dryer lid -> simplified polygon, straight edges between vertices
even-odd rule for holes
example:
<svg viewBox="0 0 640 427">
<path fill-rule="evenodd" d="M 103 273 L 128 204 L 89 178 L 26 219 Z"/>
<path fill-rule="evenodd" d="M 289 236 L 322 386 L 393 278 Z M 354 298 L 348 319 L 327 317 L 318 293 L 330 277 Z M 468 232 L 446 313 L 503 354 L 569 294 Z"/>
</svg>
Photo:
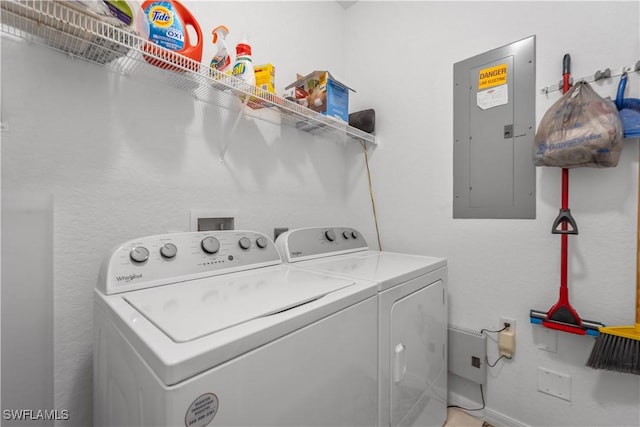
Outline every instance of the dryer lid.
<svg viewBox="0 0 640 427">
<path fill-rule="evenodd" d="M 447 259 L 434 257 L 388 252 L 383 252 L 370 250 L 344 255 L 332 256 L 299 263 L 299 265 L 317 271 L 333 273 L 341 275 L 380 283 L 379 292 L 414 278 L 447 266 Z"/>
<path fill-rule="evenodd" d="M 337 290 L 353 285 L 354 281 L 315 274 L 309 272 L 286 269 L 261 270 L 259 274 L 250 271 L 231 275 L 206 278 L 128 293 L 123 297 L 126 301 L 175 342 L 188 342 L 260 318 L 272 315 L 308 303 Z"/>
</svg>

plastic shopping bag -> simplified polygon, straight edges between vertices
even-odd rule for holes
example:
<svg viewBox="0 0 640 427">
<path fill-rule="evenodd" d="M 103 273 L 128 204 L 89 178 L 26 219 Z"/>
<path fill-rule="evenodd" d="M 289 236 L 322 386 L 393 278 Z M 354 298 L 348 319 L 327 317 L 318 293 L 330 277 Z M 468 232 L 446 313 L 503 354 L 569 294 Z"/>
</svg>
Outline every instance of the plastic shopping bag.
<svg viewBox="0 0 640 427">
<path fill-rule="evenodd" d="M 580 81 L 559 99 L 544 115 L 536 132 L 533 150 L 533 158 L 535 166 L 550 166 L 567 168 L 586 167 L 615 167 L 618 163 L 622 146 L 622 124 L 616 106 L 611 100 L 600 97 L 587 82 Z"/>
</svg>

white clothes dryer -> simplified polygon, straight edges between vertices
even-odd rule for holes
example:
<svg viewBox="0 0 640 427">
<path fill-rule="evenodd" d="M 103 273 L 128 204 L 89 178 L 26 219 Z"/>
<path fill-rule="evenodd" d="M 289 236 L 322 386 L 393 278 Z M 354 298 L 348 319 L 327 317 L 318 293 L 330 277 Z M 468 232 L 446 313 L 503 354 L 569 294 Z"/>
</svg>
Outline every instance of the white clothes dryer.
<svg viewBox="0 0 640 427">
<path fill-rule="evenodd" d="M 346 227 L 316 227 L 291 230 L 278 236 L 276 244 L 284 260 L 306 271 L 328 274 L 337 274 L 348 279 L 372 281 L 378 283 L 379 303 L 379 402 L 378 426 L 442 426 L 447 419 L 447 259 L 371 250 L 358 230 Z"/>
<path fill-rule="evenodd" d="M 168 234 L 140 238 L 120 245 L 104 260 L 95 293 L 94 320 L 94 420 L 96 426 L 371 426 L 377 421 L 377 311 L 376 284 L 369 281 L 297 269 L 283 263 L 273 242 L 263 234 L 247 231 L 218 231 Z"/>
</svg>

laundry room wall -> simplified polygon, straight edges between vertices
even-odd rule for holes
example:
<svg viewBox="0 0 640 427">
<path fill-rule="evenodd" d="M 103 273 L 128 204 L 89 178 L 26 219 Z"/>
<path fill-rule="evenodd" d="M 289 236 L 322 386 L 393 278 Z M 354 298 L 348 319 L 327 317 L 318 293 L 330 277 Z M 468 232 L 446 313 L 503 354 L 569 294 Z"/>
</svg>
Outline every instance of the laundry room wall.
<svg viewBox="0 0 640 427">
<path fill-rule="evenodd" d="M 256 63 L 274 62 L 278 90 L 295 78 L 295 73 L 328 68 L 356 88 L 351 109 L 376 108 L 379 145 L 370 154 L 383 249 L 448 257 L 450 323 L 468 328 L 498 327 L 498 315 L 517 319 L 516 357 L 491 369 L 485 391 L 488 417 L 524 425 L 637 425 L 640 419 L 640 380 L 635 376 L 590 370 L 584 366 L 594 340 L 562 333 L 543 334 L 528 322 L 529 308 L 545 310 L 556 301 L 559 281 L 559 238 L 548 233 L 560 203 L 560 171 L 549 167 L 537 169 L 537 220 L 452 220 L 452 76 L 454 63 L 534 34 L 537 38 L 536 88 L 559 81 L 563 53 L 572 54 L 574 76 L 581 77 L 600 69 L 634 64 L 640 57 L 640 8 L 638 2 L 220 2 L 184 2 L 203 27 L 205 42 L 203 62 L 209 61 L 214 51 L 208 32 L 220 23 L 230 27 L 229 46 L 234 46 L 248 32 Z M 52 243 L 53 282 L 28 283 L 48 299 L 53 317 L 53 331 L 48 333 L 47 315 L 25 306 L 23 311 L 40 319 L 40 332 L 52 335 L 53 349 L 44 340 L 38 343 L 43 355 L 54 358 L 48 374 L 54 380 L 54 408 L 70 410 L 70 419 L 61 425 L 91 425 L 92 294 L 101 258 L 116 244 L 141 235 L 188 230 L 190 209 L 198 208 L 235 216 L 237 227 L 271 233 L 274 226 L 296 227 L 345 223 L 361 229 L 370 242 L 376 242 L 361 148 L 357 143 L 345 144 L 245 117 L 235 133 L 230 133 L 236 113 L 197 101 L 191 94 L 114 73 L 32 44 L 2 36 L 1 60 L 2 92 L 1 178 L 3 211 L 10 200 L 51 201 L 51 235 L 27 227 L 25 241 Z M 633 323 L 638 140 L 627 140 L 618 167 L 606 170 L 580 169 L 571 171 L 571 209 L 580 227 L 580 235 L 570 239 L 570 281 L 572 302 L 583 317 L 614 325 Z M 571 403 L 536 391 L 538 366 L 572 375 Z M 450 399 L 471 405 L 480 403 L 478 386 L 450 377 Z M 536 95 L 536 122 L 560 94 Z M 615 96 L 616 79 L 592 85 L 604 96 Z M 627 95 L 640 98 L 640 77 L 631 75 Z M 47 259 L 36 265 L 26 259 L 14 268 L 48 270 Z M 25 283 L 2 281 L 2 291 L 18 288 Z M 548 340 L 557 346 L 552 352 L 537 348 Z M 220 162 L 220 151 L 231 142 L 224 164 Z M 496 359 L 495 343 L 489 340 L 489 358 Z M 3 256 L 11 245 L 3 235 Z M 22 325 L 14 322 L 8 326 L 17 332 Z M 13 321 L 3 314 L 2 327 Z"/>
<path fill-rule="evenodd" d="M 533 220 L 452 219 L 453 111 L 453 63 L 530 36 L 536 35 L 536 125 L 561 92 L 542 95 L 538 89 L 561 81 L 563 54 L 571 53 L 573 77 L 578 78 L 609 68 L 615 72 L 640 60 L 639 2 L 362 2 L 348 7 L 345 31 L 347 78 L 357 82 L 360 90 L 354 97 L 354 108 L 374 106 L 377 114 L 377 131 L 380 143 L 371 156 L 373 187 L 380 224 L 383 250 L 445 256 L 449 263 L 449 323 L 469 329 L 498 328 L 498 316 L 516 319 L 516 349 L 513 360 L 500 362 L 490 370 L 484 392 L 487 410 L 473 413 L 493 419 L 501 425 L 572 426 L 593 425 L 637 425 L 640 421 L 640 377 L 632 375 L 597 371 L 584 367 L 595 339 L 542 329 L 529 323 L 529 309 L 547 310 L 558 300 L 560 237 L 549 233 L 560 204 L 561 175 L 559 168 L 537 168 L 537 218 Z M 638 166 L 638 139 L 626 140 L 618 167 L 609 169 L 573 169 L 570 174 L 570 205 L 581 234 L 569 238 L 569 281 L 571 301 L 582 317 L 615 326 L 634 323 L 637 170 Z M 537 381 L 539 367 L 571 376 L 570 402 L 539 392 Z M 481 407 L 480 386 L 450 375 L 450 402 L 473 408 Z M 592 84 L 597 93 L 615 98 L 618 78 Z M 640 95 L 640 74 L 630 75 L 627 97 Z M 494 334 L 487 342 L 490 362 L 498 358 Z M 554 352 L 539 349 L 545 345 L 555 346 Z"/>
<path fill-rule="evenodd" d="M 2 326 L 10 328 L 13 347 L 2 346 L 16 355 L 27 348 L 43 370 L 28 370 L 7 387 L 21 387 L 28 380 L 52 381 L 54 397 L 20 402 L 22 406 L 50 401 L 55 409 L 68 410 L 70 419 L 56 424 L 88 427 L 92 422 L 92 343 L 93 293 L 101 261 L 116 244 L 146 235 L 189 230 L 191 209 L 202 209 L 225 216 L 234 216 L 236 228 L 254 230 L 273 236 L 274 226 L 297 227 L 344 224 L 360 228 L 369 240 L 375 240 L 362 146 L 356 142 L 343 142 L 243 116 L 235 132 L 231 132 L 238 113 L 199 101 L 192 94 L 134 76 L 127 76 L 30 43 L 3 35 L 1 56 L 2 76 L 2 211 L 15 211 L 14 199 L 41 210 L 43 221 L 51 220 L 51 228 L 22 226 L 23 234 L 3 241 L 2 255 L 19 246 L 37 245 L 38 257 L 13 257 L 13 279 L 2 277 L 2 298 L 12 294 L 28 300 L 29 295 L 40 293 L 39 306 L 25 305 L 3 313 Z M 253 49 L 254 64 L 274 63 L 278 93 L 300 73 L 326 69 L 344 76 L 343 32 L 345 12 L 338 2 L 184 2 L 202 26 L 204 41 L 203 63 L 208 63 L 214 52 L 210 32 L 215 26 L 224 24 L 231 30 L 228 41 L 232 49 L 246 34 Z M 39 253 L 52 244 L 51 262 Z M 3 214 L 3 227 L 12 227 L 9 218 Z M 27 318 L 32 322 L 29 330 L 20 320 Z M 223 163 L 220 152 L 229 143 Z M 3 375 L 12 368 L 2 364 Z"/>
</svg>

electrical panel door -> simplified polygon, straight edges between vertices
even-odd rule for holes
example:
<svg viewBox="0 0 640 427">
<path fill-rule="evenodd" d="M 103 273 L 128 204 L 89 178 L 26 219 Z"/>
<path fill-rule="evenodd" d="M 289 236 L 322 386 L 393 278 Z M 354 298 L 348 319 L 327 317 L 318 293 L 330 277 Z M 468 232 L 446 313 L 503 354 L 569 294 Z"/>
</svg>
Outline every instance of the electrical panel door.
<svg viewBox="0 0 640 427">
<path fill-rule="evenodd" d="M 528 38 L 454 64 L 454 189 L 453 218 L 535 218 L 535 167 L 532 160 L 532 149 L 535 132 L 535 36 Z"/>
</svg>

